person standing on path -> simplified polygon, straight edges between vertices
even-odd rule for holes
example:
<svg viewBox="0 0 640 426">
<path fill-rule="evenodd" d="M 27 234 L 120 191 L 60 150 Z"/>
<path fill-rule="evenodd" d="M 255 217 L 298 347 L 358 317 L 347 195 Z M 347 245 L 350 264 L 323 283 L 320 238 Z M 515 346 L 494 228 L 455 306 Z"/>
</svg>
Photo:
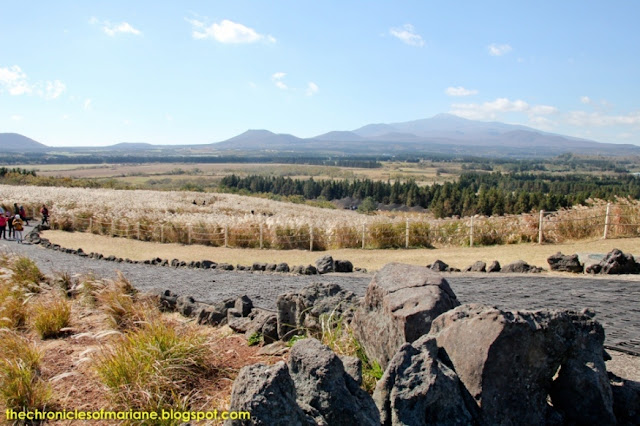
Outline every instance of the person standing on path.
<svg viewBox="0 0 640 426">
<path fill-rule="evenodd" d="M 22 232 L 24 228 L 22 220 L 20 216 L 21 215 L 15 215 L 13 221 L 13 225 L 15 238 L 18 244 L 21 244 L 23 236 L 22 237 L 23 232 Z"/>
<path fill-rule="evenodd" d="M 26 212 L 23 206 L 19 206 L 19 214 L 22 220 L 25 224 L 27 226 L 29 225 L 27 217 Z"/>
<path fill-rule="evenodd" d="M 11 210 L 7 210 L 5 216 L 7 221 L 8 233 L 8 239 L 16 236 L 15 235 L 13 224 L 13 220 L 14 216 Z"/>
<path fill-rule="evenodd" d="M 45 204 L 43 204 L 41 209 L 40 212 L 42 216 L 42 220 L 41 225 L 49 224 L 49 218 L 48 220 L 49 214 L 49 212 Z"/>
</svg>

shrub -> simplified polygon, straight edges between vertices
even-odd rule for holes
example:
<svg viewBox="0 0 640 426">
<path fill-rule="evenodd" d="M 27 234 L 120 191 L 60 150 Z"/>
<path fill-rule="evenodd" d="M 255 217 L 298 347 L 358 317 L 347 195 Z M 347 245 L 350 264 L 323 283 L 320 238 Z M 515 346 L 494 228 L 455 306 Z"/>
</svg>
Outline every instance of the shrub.
<svg viewBox="0 0 640 426">
<path fill-rule="evenodd" d="M 114 401 L 120 408 L 147 411 L 157 411 L 163 408 L 169 409 L 178 406 L 186 406 L 185 400 L 194 389 L 200 377 L 209 371 L 209 350 L 205 345 L 205 338 L 190 330 L 180 330 L 159 320 L 155 320 L 132 332 L 124 335 L 111 346 L 105 349 L 96 359 L 95 368 L 100 380 L 109 390 Z"/>
<path fill-rule="evenodd" d="M 45 408 L 51 397 L 51 391 L 49 386 L 40 376 L 39 371 L 41 356 L 34 345 L 14 332 L 0 330 L 0 351 L 3 355 L 0 359 L 0 395 L 6 408 L 17 411 L 41 409 Z"/>
<path fill-rule="evenodd" d="M 96 297 L 101 309 L 107 314 L 113 327 L 122 330 L 128 330 L 140 325 L 151 318 L 154 314 L 158 315 L 159 311 L 153 309 L 151 300 L 147 299 L 139 299 L 137 290 L 131 284 L 119 271 L 118 278 L 96 291 Z"/>
<path fill-rule="evenodd" d="M 27 285 L 33 291 L 44 278 L 44 276 L 35 263 L 30 259 L 26 257 L 19 257 L 12 263 L 11 269 L 13 272 L 13 280 L 19 283 Z"/>
<path fill-rule="evenodd" d="M 18 329 L 25 325 L 27 315 L 25 306 L 26 294 L 24 290 L 18 286 L 11 286 L 8 282 L 0 283 L 0 328 Z"/>
<path fill-rule="evenodd" d="M 36 304 L 33 309 L 32 318 L 33 327 L 42 339 L 53 338 L 59 336 L 62 329 L 69 326 L 71 311 L 71 305 L 67 301 L 60 298 L 54 298 L 54 299 Z"/>
</svg>

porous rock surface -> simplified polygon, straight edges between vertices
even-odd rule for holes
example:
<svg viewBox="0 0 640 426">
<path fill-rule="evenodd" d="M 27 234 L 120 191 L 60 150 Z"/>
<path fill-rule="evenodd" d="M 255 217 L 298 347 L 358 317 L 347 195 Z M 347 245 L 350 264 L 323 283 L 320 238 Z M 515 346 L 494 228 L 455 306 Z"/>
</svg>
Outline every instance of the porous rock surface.
<svg viewBox="0 0 640 426">
<path fill-rule="evenodd" d="M 618 249 L 614 249 L 607 254 L 603 260 L 586 268 L 585 272 L 595 274 L 636 274 L 640 273 L 640 264 L 637 263 L 632 255 L 624 253 Z"/>
<path fill-rule="evenodd" d="M 439 315 L 460 304 L 446 280 L 434 272 L 424 267 L 395 263 L 390 263 L 383 267 L 373 278 L 368 287 L 364 298 L 355 313 L 352 325 L 356 337 L 363 346 L 368 356 L 385 368 L 390 360 L 403 343 L 412 342 L 429 332 L 432 321 Z"/>
<path fill-rule="evenodd" d="M 557 271 L 577 273 L 582 273 L 584 270 L 584 265 L 580 263 L 579 258 L 577 254 L 569 255 L 564 255 L 560 252 L 559 252 L 547 258 L 551 271 Z"/>
<path fill-rule="evenodd" d="M 451 425 L 467 425 L 474 424 L 476 404 L 461 383 L 454 370 L 448 366 L 438 353 L 438 347 L 434 337 L 426 335 L 411 344 L 405 343 L 391 360 L 382 378 L 377 384 L 373 397 L 380 412 L 381 425 L 428 425 L 432 424 Z"/>
<path fill-rule="evenodd" d="M 348 322 L 359 299 L 353 292 L 344 290 L 337 284 L 315 283 L 299 290 L 279 295 L 277 299 L 277 312 L 278 334 L 280 339 L 289 340 L 294 334 L 304 334 L 306 330 L 313 332 L 320 330 L 320 320 L 322 315 L 332 316 L 336 319 L 343 319 Z"/>
<path fill-rule="evenodd" d="M 229 421 L 226 425 L 242 425 L 246 424 L 265 425 L 324 425 L 349 426 L 354 425 L 377 426 L 381 424 L 378 410 L 370 395 L 360 388 L 358 381 L 346 372 L 342 360 L 333 351 L 315 339 L 304 339 L 297 342 L 293 347 L 287 364 L 280 362 L 271 367 L 260 364 L 244 367 L 233 385 L 230 410 L 251 411 L 251 422 Z"/>
<path fill-rule="evenodd" d="M 589 312 L 578 313 L 570 311 L 504 311 L 484 305 L 471 304 L 461 306 L 442 315 L 433 321 L 430 334 L 446 354 L 461 382 L 478 404 L 480 424 L 527 424 L 532 425 L 553 423 L 586 424 L 615 424 L 612 394 L 605 367 L 603 346 L 604 334 L 602 326 L 594 320 Z M 546 403 L 549 395 L 553 406 Z"/>
</svg>

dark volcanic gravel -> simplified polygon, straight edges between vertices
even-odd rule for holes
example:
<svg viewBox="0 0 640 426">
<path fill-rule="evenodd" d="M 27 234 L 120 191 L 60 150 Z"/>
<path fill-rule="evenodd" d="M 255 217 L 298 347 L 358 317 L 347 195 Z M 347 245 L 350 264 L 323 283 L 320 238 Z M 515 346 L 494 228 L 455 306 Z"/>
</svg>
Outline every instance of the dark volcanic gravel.
<svg viewBox="0 0 640 426">
<path fill-rule="evenodd" d="M 640 352 L 640 282 L 627 280 L 533 274 L 473 274 L 455 273 L 445 275 L 461 303 L 483 303 L 507 309 L 567 309 L 578 310 L 589 308 L 596 312 L 596 318 L 604 325 L 607 336 L 606 344 Z M 277 296 L 292 289 L 300 288 L 315 282 L 326 282 L 335 283 L 362 296 L 372 276 L 365 274 L 336 274 L 308 276 L 274 273 L 176 268 L 139 264 L 118 263 L 84 258 L 27 244 L 19 245 L 12 241 L 0 241 L 0 249 L 25 255 L 34 260 L 45 274 L 59 271 L 68 272 L 72 274 L 92 272 L 101 277 L 113 278 L 119 269 L 139 289 L 145 291 L 169 289 L 180 295 L 191 295 L 198 300 L 208 302 L 247 294 L 259 307 L 274 309 Z"/>
</svg>

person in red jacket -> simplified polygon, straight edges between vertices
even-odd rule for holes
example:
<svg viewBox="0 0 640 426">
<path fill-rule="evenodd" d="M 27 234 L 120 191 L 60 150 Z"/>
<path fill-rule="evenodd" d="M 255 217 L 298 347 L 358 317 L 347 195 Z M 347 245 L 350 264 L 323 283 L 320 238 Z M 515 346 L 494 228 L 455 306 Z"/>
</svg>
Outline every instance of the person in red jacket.
<svg viewBox="0 0 640 426">
<path fill-rule="evenodd" d="M 7 239 L 6 235 L 6 231 L 7 219 L 5 215 L 4 214 L 0 214 L 0 239 L 5 238 L 3 239 Z"/>
</svg>

